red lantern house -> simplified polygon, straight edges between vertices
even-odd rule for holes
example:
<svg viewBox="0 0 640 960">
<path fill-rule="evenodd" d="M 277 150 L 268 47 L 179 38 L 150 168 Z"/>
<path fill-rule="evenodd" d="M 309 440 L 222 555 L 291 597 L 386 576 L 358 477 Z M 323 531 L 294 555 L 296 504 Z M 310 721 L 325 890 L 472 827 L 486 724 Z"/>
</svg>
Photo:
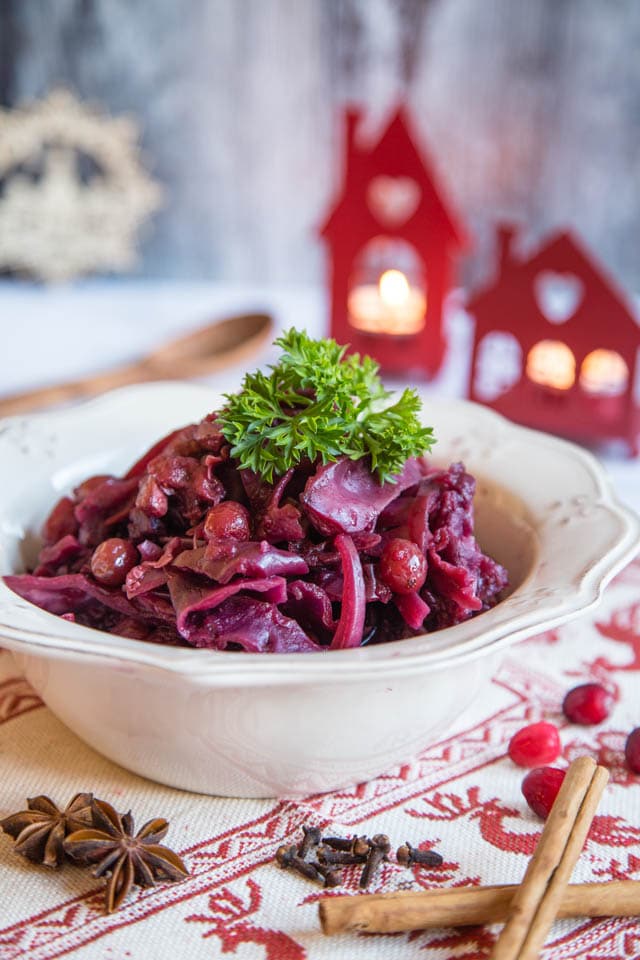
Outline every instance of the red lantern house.
<svg viewBox="0 0 640 960">
<path fill-rule="evenodd" d="M 338 199 L 321 229 L 330 257 L 331 335 L 340 342 L 349 343 L 352 350 L 375 356 L 385 372 L 431 377 L 439 370 L 446 346 L 442 320 L 443 300 L 450 286 L 452 261 L 464 241 L 464 235 L 446 206 L 426 158 L 417 148 L 404 111 L 399 109 L 376 144 L 363 144 L 358 136 L 359 112 L 346 111 L 346 160 L 344 178 Z"/>
<path fill-rule="evenodd" d="M 472 298 L 466 309 L 476 320 L 468 392 L 470 399 L 487 404 L 514 421 L 589 443 L 623 439 L 635 455 L 640 451 L 640 329 L 624 296 L 572 234 L 558 233 L 529 259 L 518 259 L 513 252 L 514 229 L 505 225 L 499 229 L 499 275 L 493 284 Z"/>
</svg>

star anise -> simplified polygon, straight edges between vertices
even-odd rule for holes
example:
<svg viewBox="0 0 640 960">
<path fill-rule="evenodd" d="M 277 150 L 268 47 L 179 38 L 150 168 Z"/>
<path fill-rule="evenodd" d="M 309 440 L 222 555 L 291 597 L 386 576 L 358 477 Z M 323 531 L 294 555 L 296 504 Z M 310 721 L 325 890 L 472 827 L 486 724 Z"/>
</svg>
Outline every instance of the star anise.
<svg viewBox="0 0 640 960">
<path fill-rule="evenodd" d="M 64 850 L 73 858 L 85 863 L 96 864 L 93 873 L 95 877 L 108 876 L 108 880 L 105 894 L 105 905 L 107 913 L 115 911 L 123 901 L 134 884 L 144 887 L 153 886 L 157 880 L 178 881 L 188 876 L 188 870 L 180 857 L 168 848 L 157 843 L 165 836 L 169 825 L 167 821 L 161 818 L 150 820 L 134 835 L 134 821 L 131 813 L 119 814 L 108 802 L 94 799 L 92 803 L 93 827 L 80 829 L 68 836 L 64 842 Z"/>
<path fill-rule="evenodd" d="M 15 813 L 0 821 L 0 828 L 16 840 L 15 850 L 32 861 L 54 868 L 61 865 L 65 857 L 63 842 L 66 836 L 92 823 L 91 801 L 92 793 L 77 793 L 62 811 L 49 797 L 42 795 L 27 800 L 28 809 Z"/>
</svg>

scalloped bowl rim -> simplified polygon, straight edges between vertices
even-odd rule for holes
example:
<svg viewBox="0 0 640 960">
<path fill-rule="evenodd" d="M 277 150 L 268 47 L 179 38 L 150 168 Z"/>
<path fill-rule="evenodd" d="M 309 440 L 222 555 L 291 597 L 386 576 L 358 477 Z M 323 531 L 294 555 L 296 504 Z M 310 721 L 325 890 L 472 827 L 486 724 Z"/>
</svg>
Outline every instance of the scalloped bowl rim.
<svg viewBox="0 0 640 960">
<path fill-rule="evenodd" d="M 471 443 L 483 427 L 496 439 L 496 449 L 505 444 L 523 454 L 533 451 L 573 469 L 576 477 L 594 489 L 590 498 L 583 499 L 572 520 L 571 541 L 577 544 L 593 533 L 594 515 L 611 525 L 612 542 L 603 555 L 585 564 L 576 552 L 568 554 L 575 565 L 567 571 L 563 587 L 545 586 L 538 566 L 512 594 L 491 610 L 456 626 L 391 643 L 311 654 L 252 654 L 163 646 L 121 637 L 69 623 L 20 599 L 0 581 L 0 639 L 7 648 L 26 653 L 86 660 L 124 662 L 186 676 L 198 684 L 214 686 L 334 682 L 345 683 L 381 675 L 389 676 L 451 665 L 490 652 L 571 619 L 597 605 L 609 580 L 626 565 L 640 546 L 640 517 L 620 502 L 603 467 L 592 454 L 570 442 L 514 424 L 492 410 L 463 400 L 439 400 L 426 396 L 427 418 L 434 412 L 468 420 Z M 34 425 L 71 429 L 118 408 L 129 409 L 137 403 L 157 405 L 172 399 L 193 408 L 193 420 L 216 406 L 220 391 L 184 383 L 162 382 L 121 388 L 74 407 L 0 421 L 2 435 L 16 428 L 24 433 Z M 552 541 L 554 526 L 546 523 L 546 530 L 536 526 L 541 557 Z M 0 530 L 0 561 L 6 544 L 6 531 Z M 141 449 L 155 441 L 152 435 L 141 441 Z M 0 453 L 7 440 L 0 434 Z"/>
</svg>

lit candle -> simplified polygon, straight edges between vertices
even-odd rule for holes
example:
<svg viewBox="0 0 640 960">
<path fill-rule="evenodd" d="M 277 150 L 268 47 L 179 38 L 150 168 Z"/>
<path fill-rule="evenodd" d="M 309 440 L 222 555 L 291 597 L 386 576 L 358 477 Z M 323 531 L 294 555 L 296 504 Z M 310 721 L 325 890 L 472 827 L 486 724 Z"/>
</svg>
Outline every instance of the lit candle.
<svg viewBox="0 0 640 960">
<path fill-rule="evenodd" d="M 583 362 L 580 375 L 580 384 L 587 393 L 600 396 L 615 396 L 623 393 L 626 388 L 628 380 L 628 367 L 621 355 L 614 351 L 603 349 L 596 349 L 586 356 Z"/>
<path fill-rule="evenodd" d="M 424 291 L 417 287 L 411 286 L 405 274 L 398 270 L 390 269 L 382 273 L 377 284 L 365 284 L 354 287 L 348 298 L 349 322 L 356 328 L 368 333 L 394 335 L 411 335 L 420 332 L 425 325 L 427 300 Z"/>
<path fill-rule="evenodd" d="M 572 352 L 567 345 L 559 341 L 545 340 L 535 345 L 528 354 L 526 372 L 529 379 L 540 385 L 560 390 L 566 390 L 571 388 L 575 380 L 575 360 Z"/>
</svg>

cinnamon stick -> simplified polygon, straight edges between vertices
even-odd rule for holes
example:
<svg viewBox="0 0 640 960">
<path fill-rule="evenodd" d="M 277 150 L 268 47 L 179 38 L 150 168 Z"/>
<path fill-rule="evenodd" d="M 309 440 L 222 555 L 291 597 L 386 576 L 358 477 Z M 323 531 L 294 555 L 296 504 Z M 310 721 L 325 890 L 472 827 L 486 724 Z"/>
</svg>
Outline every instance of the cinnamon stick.
<svg viewBox="0 0 640 960">
<path fill-rule="evenodd" d="M 491 960 L 530 960 L 538 954 L 559 907 L 571 873 L 581 851 L 600 797 L 608 779 L 608 773 L 604 768 L 598 767 L 590 757 L 582 757 L 572 763 L 568 770 L 522 882 L 512 900 L 508 918 L 491 955 Z"/>
<path fill-rule="evenodd" d="M 600 799 L 609 778 L 609 772 L 604 767 L 596 766 L 590 786 L 584 799 L 560 861 L 549 882 L 546 893 L 534 917 L 519 955 L 519 960 L 533 960 L 538 957 L 548 932 L 555 918 L 573 870 L 582 850 Z"/>
<path fill-rule="evenodd" d="M 336 896 L 319 901 L 319 914 L 322 930 L 327 935 L 349 932 L 392 933 L 446 926 L 470 926 L 505 922 L 509 914 L 518 885 L 501 885 L 497 886 L 453 888 L 373 894 Z M 632 916 L 640 915 L 640 881 L 628 881 L 569 885 L 565 890 L 557 914 L 558 918 Z"/>
</svg>

